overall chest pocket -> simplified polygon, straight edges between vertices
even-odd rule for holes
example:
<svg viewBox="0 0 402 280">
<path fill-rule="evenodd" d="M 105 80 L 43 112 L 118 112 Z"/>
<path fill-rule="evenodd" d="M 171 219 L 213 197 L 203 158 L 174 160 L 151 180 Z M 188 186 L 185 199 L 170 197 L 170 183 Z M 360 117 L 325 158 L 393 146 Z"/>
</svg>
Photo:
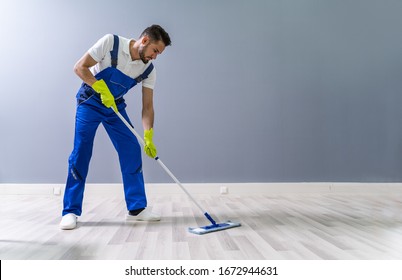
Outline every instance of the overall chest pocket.
<svg viewBox="0 0 402 280">
<path fill-rule="evenodd" d="M 109 88 L 113 95 L 116 99 L 121 97 L 125 94 L 133 87 L 136 85 L 136 80 L 135 80 L 124 74 L 116 69 L 113 69 L 116 71 L 111 71 L 109 78 L 109 81 L 106 81 L 107 84 Z"/>
<path fill-rule="evenodd" d="M 113 68 L 109 67 L 100 72 L 96 75 L 95 74 L 96 79 L 103 79 L 106 83 L 110 91 L 116 99 L 121 97 L 128 92 L 131 88 L 137 84 L 136 80 L 135 80 L 124 74 L 120 71 L 115 68 Z"/>
</svg>

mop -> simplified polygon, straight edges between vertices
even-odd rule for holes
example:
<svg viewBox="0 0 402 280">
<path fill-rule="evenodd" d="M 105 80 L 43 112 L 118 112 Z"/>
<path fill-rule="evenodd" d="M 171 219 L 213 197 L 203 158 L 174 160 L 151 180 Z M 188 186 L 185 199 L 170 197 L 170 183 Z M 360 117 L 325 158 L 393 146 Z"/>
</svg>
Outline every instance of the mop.
<svg viewBox="0 0 402 280">
<path fill-rule="evenodd" d="M 188 228 L 189 232 L 199 235 L 217 231 L 224 230 L 235 227 L 241 226 L 241 224 L 237 222 L 227 221 L 222 223 L 218 223 L 205 211 L 203 209 L 199 204 L 193 197 L 184 187 L 180 182 L 167 167 L 160 159 L 157 155 L 154 159 L 155 159 L 165 171 L 178 185 L 187 195 L 194 203 L 200 210 L 204 215 L 212 224 L 207 226 L 197 227 L 192 227 Z M 137 138 L 142 145 L 145 146 L 145 144 L 143 140 L 138 133 L 128 122 L 121 114 L 112 107 L 111 107 L 117 115 L 130 130 Z"/>
</svg>

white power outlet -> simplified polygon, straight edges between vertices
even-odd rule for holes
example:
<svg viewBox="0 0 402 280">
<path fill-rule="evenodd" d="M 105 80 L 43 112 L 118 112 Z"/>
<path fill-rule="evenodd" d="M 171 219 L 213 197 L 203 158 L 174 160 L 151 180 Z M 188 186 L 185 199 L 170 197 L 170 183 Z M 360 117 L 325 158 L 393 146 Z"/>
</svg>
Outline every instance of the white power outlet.
<svg viewBox="0 0 402 280">
<path fill-rule="evenodd" d="M 61 195 L 61 188 L 59 187 L 54 187 L 53 190 L 53 194 L 59 196 L 57 195 Z"/>
<path fill-rule="evenodd" d="M 228 187 L 224 186 L 221 186 L 220 189 L 220 193 L 223 194 L 228 194 Z"/>
</svg>

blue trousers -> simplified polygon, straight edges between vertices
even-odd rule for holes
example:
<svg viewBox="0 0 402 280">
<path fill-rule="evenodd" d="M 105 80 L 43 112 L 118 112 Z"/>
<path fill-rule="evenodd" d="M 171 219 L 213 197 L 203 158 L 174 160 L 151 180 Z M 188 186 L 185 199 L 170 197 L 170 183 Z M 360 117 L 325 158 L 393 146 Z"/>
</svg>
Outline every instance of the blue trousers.
<svg viewBox="0 0 402 280">
<path fill-rule="evenodd" d="M 82 205 L 86 179 L 93 148 L 93 144 L 96 131 L 100 123 L 104 126 L 118 154 L 123 181 L 126 205 L 128 210 L 133 210 L 146 207 L 147 203 L 146 198 L 142 168 L 141 148 L 137 139 L 118 117 L 111 108 L 106 108 L 96 95 L 77 106 L 74 143 L 74 148 L 69 158 L 69 169 L 63 203 L 64 205 L 62 215 L 73 213 L 80 217 L 82 210 Z M 125 103 L 118 104 L 119 111 L 130 124 L 130 121 L 125 110 Z"/>
</svg>

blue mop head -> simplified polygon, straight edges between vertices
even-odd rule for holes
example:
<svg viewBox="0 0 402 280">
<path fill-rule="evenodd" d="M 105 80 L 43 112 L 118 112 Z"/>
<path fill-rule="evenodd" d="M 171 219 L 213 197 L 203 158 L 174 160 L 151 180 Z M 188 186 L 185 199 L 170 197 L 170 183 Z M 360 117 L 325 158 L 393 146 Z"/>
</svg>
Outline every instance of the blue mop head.
<svg viewBox="0 0 402 280">
<path fill-rule="evenodd" d="M 215 223 L 211 225 L 207 226 L 199 227 L 195 228 L 191 228 L 191 227 L 188 229 L 190 233 L 192 233 L 200 235 L 212 232 L 229 229 L 229 228 L 238 227 L 242 225 L 239 223 L 228 221 L 227 222 L 221 223 Z"/>
</svg>

